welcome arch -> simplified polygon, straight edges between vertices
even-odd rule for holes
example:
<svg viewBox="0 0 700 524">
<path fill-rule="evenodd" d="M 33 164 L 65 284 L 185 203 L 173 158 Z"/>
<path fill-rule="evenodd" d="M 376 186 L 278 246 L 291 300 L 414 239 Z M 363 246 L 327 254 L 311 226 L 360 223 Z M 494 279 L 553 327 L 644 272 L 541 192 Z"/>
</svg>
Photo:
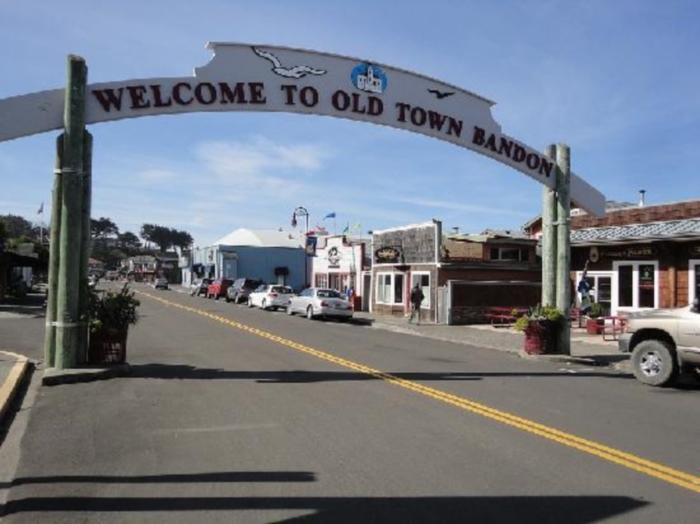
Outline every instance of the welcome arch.
<svg viewBox="0 0 700 524">
<path fill-rule="evenodd" d="M 422 75 L 369 61 L 320 52 L 276 46 L 223 43 L 208 43 L 214 55 L 210 63 L 195 69 L 192 77 L 136 79 L 87 85 L 84 61 L 78 57 L 69 57 L 69 75 L 67 88 L 49 90 L 0 100 L 0 142 L 64 128 L 57 169 L 61 201 L 55 202 L 51 225 L 61 224 L 60 240 L 66 251 L 60 254 L 55 250 L 57 238 L 51 238 L 50 289 L 55 292 L 47 310 L 47 367 L 73 367 L 79 362 L 81 299 L 71 288 L 79 289 L 80 270 L 68 266 L 86 266 L 75 256 L 75 246 L 86 253 L 86 241 L 74 241 L 89 223 L 90 181 L 90 138 L 83 126 L 129 118 L 197 112 L 265 111 L 330 116 L 388 126 L 436 138 L 487 156 L 524 174 L 551 189 L 543 216 L 548 217 L 547 207 L 553 205 L 555 189 L 560 201 L 558 224 L 565 225 L 566 251 L 568 247 L 569 199 L 588 212 L 600 216 L 604 214 L 605 198 L 600 192 L 568 169 L 568 150 L 558 156 L 551 145 L 546 155 L 503 133 L 490 111 L 495 102 L 456 86 Z M 568 270 L 568 253 L 558 275 Z M 563 305 L 557 298 L 557 306 L 568 311 L 568 298 Z M 545 270 L 542 277 L 552 278 Z"/>
</svg>

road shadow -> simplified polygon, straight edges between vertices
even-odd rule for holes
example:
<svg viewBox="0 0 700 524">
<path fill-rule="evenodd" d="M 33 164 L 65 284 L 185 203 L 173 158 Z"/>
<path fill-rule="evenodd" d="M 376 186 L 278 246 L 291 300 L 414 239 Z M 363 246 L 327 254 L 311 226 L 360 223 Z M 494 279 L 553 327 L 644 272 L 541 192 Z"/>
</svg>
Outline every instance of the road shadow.
<svg viewBox="0 0 700 524">
<path fill-rule="evenodd" d="M 238 371 L 215 368 L 202 368 L 181 364 L 165 364 L 154 363 L 130 365 L 129 377 L 148 379 L 203 380 L 249 380 L 261 383 L 307 383 L 351 381 L 382 380 L 389 376 L 406 380 L 421 381 L 470 381 L 498 377 L 532 377 L 536 378 L 561 377 L 574 378 L 599 377 L 629 380 L 632 376 L 588 371 L 572 373 L 567 371 L 529 372 L 409 372 L 380 372 L 373 374 L 350 371 L 337 371 L 333 372 L 300 370 L 280 371 Z"/>
<path fill-rule="evenodd" d="M 0 314 L 5 313 L 16 314 L 33 318 L 45 317 L 45 295 L 42 293 L 36 293 L 32 292 L 23 297 L 7 297 L 0 305 Z"/>
<path fill-rule="evenodd" d="M 28 496 L 7 502 L 5 516 L 29 513 L 38 520 L 56 518 L 60 512 L 63 518 L 82 520 L 81 512 L 122 514 L 133 513 L 132 517 L 147 519 L 147 513 L 160 512 L 174 513 L 228 511 L 232 523 L 236 517 L 234 512 L 251 511 L 294 511 L 284 522 L 313 523 L 420 523 L 462 524 L 467 523 L 522 522 L 582 524 L 602 521 L 634 512 L 648 505 L 645 501 L 623 496 L 516 496 L 376 497 L 150 497 L 90 497 L 82 496 L 62 497 Z M 309 512 L 298 517 L 300 511 Z"/>
<path fill-rule="evenodd" d="M 64 483 L 73 484 L 73 483 L 128 484 L 184 483 L 282 483 L 316 482 L 316 476 L 313 472 L 299 471 L 237 471 L 216 472 L 132 476 L 114 475 L 110 476 L 98 475 L 54 475 L 34 477 L 19 477 L 8 483 L 0 483 L 0 488 L 45 484 L 48 485 Z"/>
</svg>

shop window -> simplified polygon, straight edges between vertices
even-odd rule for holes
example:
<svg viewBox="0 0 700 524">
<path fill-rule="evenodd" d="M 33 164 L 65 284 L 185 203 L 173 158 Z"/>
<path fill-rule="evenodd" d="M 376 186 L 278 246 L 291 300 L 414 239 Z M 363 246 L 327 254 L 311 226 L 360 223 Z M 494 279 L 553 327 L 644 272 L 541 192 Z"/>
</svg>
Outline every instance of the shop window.
<svg viewBox="0 0 700 524">
<path fill-rule="evenodd" d="M 614 293 L 615 303 L 613 309 L 622 308 L 636 309 L 655 308 L 659 307 L 658 262 L 613 262 L 613 268 L 616 272 L 616 281 L 614 285 Z"/>
<path fill-rule="evenodd" d="M 325 274 L 316 274 L 316 287 L 325 288 L 329 287 L 328 286 L 328 274 L 323 273 Z"/>
<path fill-rule="evenodd" d="M 404 275 L 400 273 L 379 273 L 377 276 L 377 282 L 376 299 L 377 303 L 388 304 L 403 304 L 404 290 Z"/>
<path fill-rule="evenodd" d="M 700 299 L 700 260 L 694 259 L 689 261 L 689 275 L 688 298 L 688 303 L 692 305 L 694 298 L 699 297 Z"/>
</svg>

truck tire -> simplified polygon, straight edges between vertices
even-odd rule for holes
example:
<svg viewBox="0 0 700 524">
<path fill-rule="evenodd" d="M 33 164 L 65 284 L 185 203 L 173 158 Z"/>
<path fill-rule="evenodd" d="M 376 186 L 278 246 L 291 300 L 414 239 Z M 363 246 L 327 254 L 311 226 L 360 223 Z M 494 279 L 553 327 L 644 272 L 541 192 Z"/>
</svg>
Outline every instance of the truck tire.
<svg viewBox="0 0 700 524">
<path fill-rule="evenodd" d="M 673 383 L 677 378 L 679 371 L 679 367 L 674 349 L 666 342 L 658 340 L 645 340 L 638 344 L 633 351 L 631 357 L 632 368 L 636 379 L 645 384 L 658 387 L 667 386 Z"/>
</svg>

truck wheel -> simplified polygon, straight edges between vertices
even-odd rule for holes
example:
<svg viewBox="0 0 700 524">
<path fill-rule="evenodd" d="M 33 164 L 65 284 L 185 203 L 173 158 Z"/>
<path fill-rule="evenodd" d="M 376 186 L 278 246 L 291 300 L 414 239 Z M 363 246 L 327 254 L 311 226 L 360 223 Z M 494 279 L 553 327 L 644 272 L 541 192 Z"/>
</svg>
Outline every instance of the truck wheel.
<svg viewBox="0 0 700 524">
<path fill-rule="evenodd" d="M 675 352 L 668 343 L 658 340 L 645 340 L 637 345 L 631 355 L 631 363 L 635 377 L 641 382 L 648 385 L 659 387 L 669 385 L 678 377 L 679 368 Z"/>
</svg>

